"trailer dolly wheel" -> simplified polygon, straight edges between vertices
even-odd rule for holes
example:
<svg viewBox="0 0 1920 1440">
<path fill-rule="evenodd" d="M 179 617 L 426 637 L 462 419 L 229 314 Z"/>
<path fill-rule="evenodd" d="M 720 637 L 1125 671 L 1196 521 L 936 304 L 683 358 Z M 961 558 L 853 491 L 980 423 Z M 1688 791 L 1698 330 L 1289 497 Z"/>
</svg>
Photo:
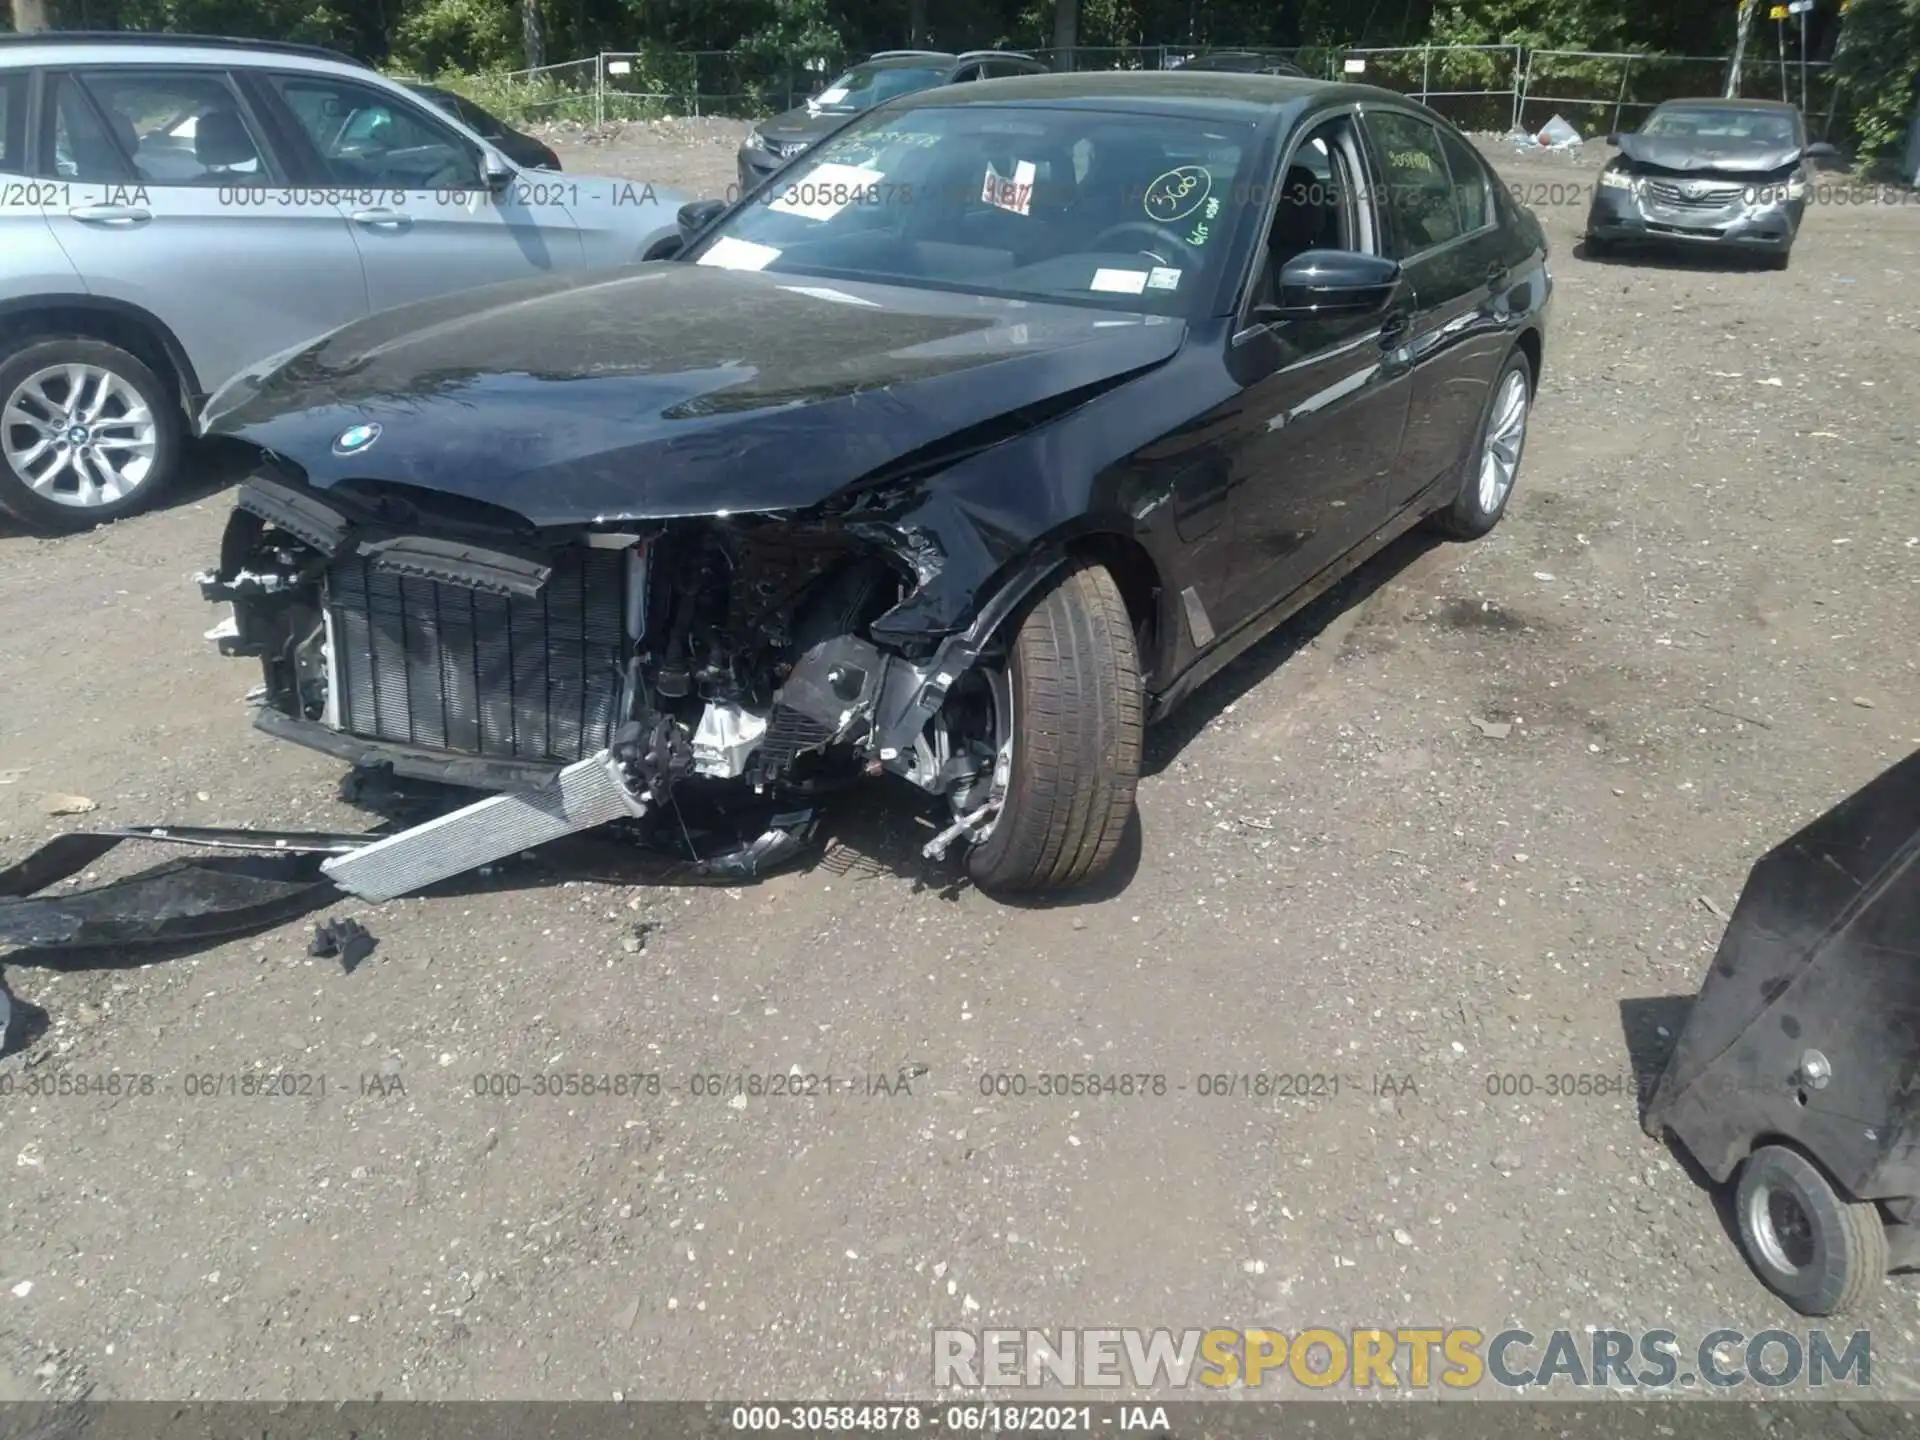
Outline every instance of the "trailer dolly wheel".
<svg viewBox="0 0 1920 1440">
<path fill-rule="evenodd" d="M 1884 1223 L 1874 1203 L 1850 1201 L 1840 1195 L 1822 1171 L 1801 1153 L 1780 1145 L 1757 1149 L 1743 1165 L 1736 1192 L 1737 1227 L 1747 1258 L 1762 1280 L 1801 1314 L 1824 1317 L 1856 1307 L 1869 1296 L 1889 1270 L 1889 1246 Z"/>
</svg>

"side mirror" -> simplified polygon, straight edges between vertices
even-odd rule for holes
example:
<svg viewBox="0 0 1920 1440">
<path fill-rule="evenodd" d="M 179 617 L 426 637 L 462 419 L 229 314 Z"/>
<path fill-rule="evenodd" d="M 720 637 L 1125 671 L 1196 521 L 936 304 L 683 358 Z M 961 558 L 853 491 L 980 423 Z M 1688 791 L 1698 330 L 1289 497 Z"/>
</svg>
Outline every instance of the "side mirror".
<svg viewBox="0 0 1920 1440">
<path fill-rule="evenodd" d="M 513 171 L 501 156 L 491 149 L 486 149 L 482 152 L 480 168 L 482 182 L 487 189 L 497 192 L 507 186 L 513 178 Z"/>
<path fill-rule="evenodd" d="M 691 243 L 694 238 L 728 208 L 728 202 L 720 199 L 704 199 L 691 201 L 683 205 L 677 213 L 677 221 L 683 247 Z"/>
<path fill-rule="evenodd" d="M 1805 158 L 1815 160 L 1840 158 L 1840 152 L 1837 147 L 1827 142 L 1822 141 L 1809 144 L 1803 152 Z"/>
<path fill-rule="evenodd" d="M 1352 251 L 1310 250 L 1288 260 L 1273 279 L 1271 301 L 1255 306 L 1254 319 L 1263 323 L 1288 319 L 1337 316 L 1358 317 L 1385 310 L 1402 275 L 1399 262 L 1384 257 Z"/>
</svg>

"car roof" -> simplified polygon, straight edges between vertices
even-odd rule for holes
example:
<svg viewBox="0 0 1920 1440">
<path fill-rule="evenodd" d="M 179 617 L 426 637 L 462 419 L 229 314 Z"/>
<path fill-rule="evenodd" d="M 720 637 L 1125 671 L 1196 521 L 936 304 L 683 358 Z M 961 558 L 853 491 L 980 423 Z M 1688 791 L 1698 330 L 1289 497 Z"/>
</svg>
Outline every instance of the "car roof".
<svg viewBox="0 0 1920 1440">
<path fill-rule="evenodd" d="M 855 64 L 852 68 L 892 68 L 913 67 L 920 68 L 950 65 L 960 57 L 954 52 L 916 51 L 896 51 L 879 53 Z"/>
<path fill-rule="evenodd" d="M 1283 51 L 1232 47 L 1222 47 L 1213 49 L 1202 50 L 1183 63 L 1187 65 L 1197 64 L 1204 61 L 1247 60 L 1263 63 L 1277 63 L 1294 64 L 1293 57 Z"/>
<path fill-rule="evenodd" d="M 989 49 L 958 52 L 931 50 L 893 50 L 877 52 L 850 68 L 934 67 L 997 58 L 1024 62 L 1037 65 L 1043 64 L 1030 54 L 1018 50 Z"/>
<path fill-rule="evenodd" d="M 1165 113 L 1243 119 L 1260 119 L 1278 108 L 1314 103 L 1391 103 L 1422 113 L 1431 113 L 1407 96 L 1380 88 L 1312 78 L 1218 70 L 1190 70 L 1184 67 L 1170 70 L 1056 72 L 977 81 L 965 85 L 924 91 L 889 103 L 889 109 L 996 103 L 1025 103 L 1103 108 L 1119 101 Z"/>
<path fill-rule="evenodd" d="M 1655 106 L 1656 110 L 1686 109 L 1690 108 L 1757 111 L 1796 116 L 1800 114 L 1799 106 L 1790 103 L 1766 99 L 1728 98 L 1703 96 L 1670 99 Z"/>
<path fill-rule="evenodd" d="M 239 37 L 121 31 L 44 31 L 0 34 L 0 63 L 19 57 L 24 64 L 46 58 L 38 52 L 57 51 L 62 63 L 137 63 L 143 50 L 164 50 L 169 60 L 232 65 L 238 52 L 243 56 L 249 53 L 263 61 L 295 58 L 367 72 L 374 67 L 345 53 L 319 46 Z"/>
</svg>

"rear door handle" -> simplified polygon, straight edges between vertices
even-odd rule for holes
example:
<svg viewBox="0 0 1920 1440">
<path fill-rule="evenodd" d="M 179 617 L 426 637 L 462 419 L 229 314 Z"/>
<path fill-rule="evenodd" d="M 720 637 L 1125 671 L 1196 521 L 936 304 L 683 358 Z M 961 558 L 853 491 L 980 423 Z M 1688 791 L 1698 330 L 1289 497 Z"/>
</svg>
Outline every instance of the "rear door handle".
<svg viewBox="0 0 1920 1440">
<path fill-rule="evenodd" d="M 1406 334 L 1411 322 L 1411 313 L 1405 309 L 1388 314 L 1381 322 L 1379 337 L 1382 345 L 1391 345 L 1396 343 Z"/>
<path fill-rule="evenodd" d="M 144 208 L 131 206 L 101 204 L 72 207 L 68 212 L 71 217 L 81 222 L 125 227 L 142 224 L 152 219 L 152 213 Z"/>
<path fill-rule="evenodd" d="M 350 219 L 366 228 L 383 229 L 397 229 L 410 224 L 410 216 L 402 212 L 386 208 L 359 209 L 351 213 Z"/>
<path fill-rule="evenodd" d="M 1500 262 L 1496 262 L 1490 265 L 1486 273 L 1486 280 L 1489 286 L 1498 286 L 1505 283 L 1510 273 L 1509 267 L 1505 264 Z"/>
</svg>

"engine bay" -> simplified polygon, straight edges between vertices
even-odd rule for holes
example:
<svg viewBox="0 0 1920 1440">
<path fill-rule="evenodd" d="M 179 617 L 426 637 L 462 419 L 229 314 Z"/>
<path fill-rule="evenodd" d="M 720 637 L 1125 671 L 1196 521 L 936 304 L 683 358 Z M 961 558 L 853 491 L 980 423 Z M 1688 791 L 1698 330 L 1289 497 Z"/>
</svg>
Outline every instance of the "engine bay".
<svg viewBox="0 0 1920 1440">
<path fill-rule="evenodd" d="M 913 592 L 924 557 L 890 552 L 869 528 L 764 516 L 716 516 L 556 535 L 510 534 L 442 516 L 431 532 L 393 522 L 419 517 L 358 513 L 266 476 L 244 486 L 215 571 L 199 578 L 205 598 L 232 604 L 232 618 L 210 633 L 226 654 L 259 658 L 264 684 L 255 692 L 260 728 L 363 764 L 497 792 L 527 792 L 581 773 L 615 782 L 591 813 L 611 816 L 670 803 L 675 787 L 689 781 L 739 782 L 760 794 L 797 799 L 889 771 L 948 801 L 958 820 L 939 847 L 987 821 L 989 788 L 1004 768 L 995 685 L 976 665 L 987 631 L 951 636 L 918 661 L 874 642 L 867 627 Z"/>
</svg>

